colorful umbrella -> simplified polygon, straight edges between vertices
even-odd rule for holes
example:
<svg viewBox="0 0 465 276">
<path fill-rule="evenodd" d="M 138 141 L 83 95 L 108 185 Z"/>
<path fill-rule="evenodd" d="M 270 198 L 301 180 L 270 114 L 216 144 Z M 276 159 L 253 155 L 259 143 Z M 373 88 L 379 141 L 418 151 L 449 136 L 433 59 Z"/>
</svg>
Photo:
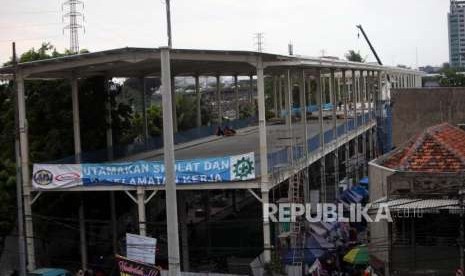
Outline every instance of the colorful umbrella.
<svg viewBox="0 0 465 276">
<path fill-rule="evenodd" d="M 366 245 L 360 245 L 350 250 L 343 258 L 344 261 L 355 265 L 363 265 L 368 264 L 369 259 L 368 254 L 368 249 Z"/>
</svg>

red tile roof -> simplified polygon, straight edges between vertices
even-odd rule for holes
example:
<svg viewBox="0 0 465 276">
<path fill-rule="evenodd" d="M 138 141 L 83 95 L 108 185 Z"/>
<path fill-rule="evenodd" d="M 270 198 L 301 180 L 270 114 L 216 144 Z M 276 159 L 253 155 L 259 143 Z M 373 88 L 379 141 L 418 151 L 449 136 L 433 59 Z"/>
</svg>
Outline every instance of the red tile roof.
<svg viewBox="0 0 465 276">
<path fill-rule="evenodd" d="M 425 131 L 411 139 L 404 147 L 392 153 L 382 164 L 387 167 L 398 170 L 406 171 L 429 172 L 465 172 L 465 131 L 464 131 L 447 123 L 444 123 L 428 128 Z"/>
</svg>

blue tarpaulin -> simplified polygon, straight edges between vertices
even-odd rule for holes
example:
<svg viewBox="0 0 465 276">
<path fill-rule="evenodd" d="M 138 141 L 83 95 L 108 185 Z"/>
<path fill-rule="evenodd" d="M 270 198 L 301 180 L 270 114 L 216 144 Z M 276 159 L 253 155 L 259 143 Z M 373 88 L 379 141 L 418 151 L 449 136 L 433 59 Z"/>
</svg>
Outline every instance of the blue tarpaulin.
<svg viewBox="0 0 465 276">
<path fill-rule="evenodd" d="M 358 203 L 360 202 L 369 195 L 368 191 L 363 187 L 359 185 L 358 185 L 345 190 L 341 195 L 340 198 L 343 201 L 349 203 Z"/>
<path fill-rule="evenodd" d="M 369 181 L 368 177 L 366 177 L 362 178 L 359 182 L 359 184 L 366 188 L 368 188 L 369 182 Z"/>
</svg>

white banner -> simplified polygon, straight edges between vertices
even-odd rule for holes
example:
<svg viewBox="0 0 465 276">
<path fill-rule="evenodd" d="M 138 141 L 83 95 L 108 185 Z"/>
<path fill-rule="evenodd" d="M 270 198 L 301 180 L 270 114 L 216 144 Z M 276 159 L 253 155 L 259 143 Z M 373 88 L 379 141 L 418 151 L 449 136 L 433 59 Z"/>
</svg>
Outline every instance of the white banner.
<svg viewBox="0 0 465 276">
<path fill-rule="evenodd" d="M 155 264 L 156 248 L 157 241 L 155 238 L 138 235 L 126 233 L 126 250 L 127 258 L 131 260 L 149 264 Z"/>
<path fill-rule="evenodd" d="M 165 174 L 164 163 L 161 161 L 133 161 L 135 162 L 111 163 L 93 163 L 71 164 L 35 164 L 33 168 L 32 184 L 34 188 L 43 189 L 58 189 L 69 188 L 77 186 L 127 185 L 136 186 L 160 186 L 165 184 Z M 178 160 L 175 164 L 176 178 L 175 180 L 177 185 L 185 185 L 199 183 L 224 183 L 234 181 L 244 181 L 251 180 L 256 178 L 254 152 L 240 155 L 197 159 L 189 160 Z"/>
<path fill-rule="evenodd" d="M 81 165 L 77 164 L 34 164 L 33 169 L 33 174 L 32 181 L 33 187 L 43 189 L 47 189 L 68 188 L 76 186 L 82 185 L 82 173 Z"/>
</svg>

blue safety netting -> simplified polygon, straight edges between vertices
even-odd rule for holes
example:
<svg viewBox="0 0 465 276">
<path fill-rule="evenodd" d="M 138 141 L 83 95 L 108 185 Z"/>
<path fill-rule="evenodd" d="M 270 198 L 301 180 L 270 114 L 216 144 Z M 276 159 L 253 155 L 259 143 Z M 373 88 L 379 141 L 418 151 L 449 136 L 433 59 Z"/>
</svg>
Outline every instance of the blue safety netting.
<svg viewBox="0 0 465 276">
<path fill-rule="evenodd" d="M 284 168 L 292 163 L 290 161 L 297 161 L 304 157 L 305 153 L 303 145 L 302 144 L 293 146 L 293 160 L 290 159 L 291 155 L 289 150 L 285 148 L 272 152 L 268 154 L 268 164 L 270 172 Z M 331 143 L 337 138 L 348 133 L 353 131 L 357 128 L 362 126 L 369 121 L 369 115 L 368 113 L 364 115 L 358 115 L 357 118 L 352 118 L 347 120 L 347 124 L 344 123 L 336 127 L 336 131 L 332 128 L 325 131 L 323 135 L 323 141 L 325 145 Z M 315 152 L 315 151 L 320 150 L 320 134 L 316 134 L 312 136 L 307 140 L 308 153 Z"/>
<path fill-rule="evenodd" d="M 319 106 L 317 105 L 308 105 L 306 108 L 307 113 L 311 113 L 319 111 Z M 300 115 L 302 110 L 301 107 L 294 107 L 292 108 L 291 109 L 291 113 L 293 116 Z M 333 104 L 331 103 L 326 103 L 322 105 L 322 111 L 329 111 L 333 110 Z M 286 110 L 282 110 L 280 114 L 281 117 L 285 117 L 288 113 Z"/>
<path fill-rule="evenodd" d="M 163 148 L 163 136 L 158 136 L 156 137 L 151 137 L 145 142 L 138 142 L 122 145 L 115 145 L 111 148 L 84 152 L 81 155 L 81 162 L 83 163 L 87 162 L 92 163 L 109 161 L 109 151 L 112 152 L 113 159 L 118 159 L 134 155 L 140 153 Z M 214 124 L 209 126 L 203 126 L 182 131 L 174 134 L 174 144 L 180 144 L 185 143 L 210 136 L 214 135 L 218 125 Z M 233 129 L 239 129 L 251 126 L 256 125 L 257 121 L 256 116 L 244 119 L 227 121 L 228 122 L 223 122 L 223 126 L 228 126 Z M 76 156 L 74 155 L 57 160 L 48 163 L 63 164 L 70 164 L 75 163 Z"/>
</svg>

